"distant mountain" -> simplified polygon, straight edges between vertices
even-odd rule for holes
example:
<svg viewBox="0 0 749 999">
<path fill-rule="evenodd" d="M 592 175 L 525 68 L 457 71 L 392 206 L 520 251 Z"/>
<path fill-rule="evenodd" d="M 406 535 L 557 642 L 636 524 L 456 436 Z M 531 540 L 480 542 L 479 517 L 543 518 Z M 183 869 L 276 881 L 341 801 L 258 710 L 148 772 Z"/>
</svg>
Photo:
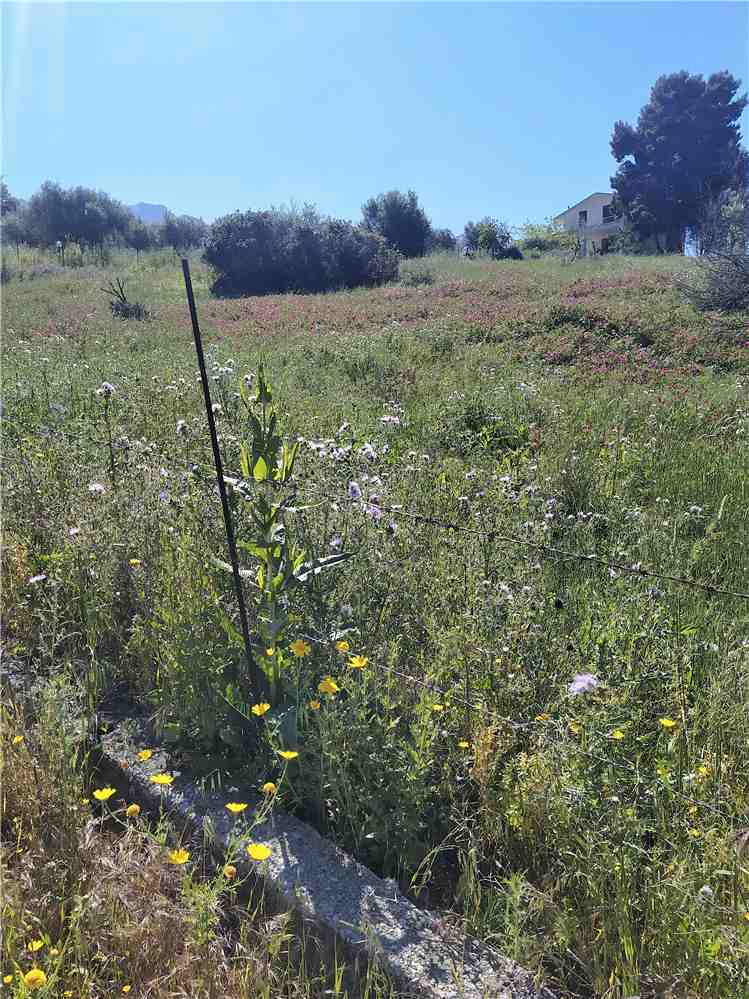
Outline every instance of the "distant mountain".
<svg viewBox="0 0 749 999">
<path fill-rule="evenodd" d="M 163 221 L 168 209 L 164 206 L 159 204 L 141 203 L 133 205 L 127 206 L 134 215 L 146 223 L 155 223 L 159 224 Z"/>
</svg>

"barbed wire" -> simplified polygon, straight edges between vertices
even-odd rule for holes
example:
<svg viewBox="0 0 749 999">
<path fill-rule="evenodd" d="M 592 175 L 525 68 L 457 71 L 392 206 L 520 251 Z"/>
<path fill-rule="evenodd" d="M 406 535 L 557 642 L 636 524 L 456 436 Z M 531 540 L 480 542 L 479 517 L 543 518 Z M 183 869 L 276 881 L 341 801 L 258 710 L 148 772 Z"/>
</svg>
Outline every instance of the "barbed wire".
<svg viewBox="0 0 749 999">
<path fill-rule="evenodd" d="M 402 517 L 450 531 L 532 549 L 541 553 L 561 558 L 592 563 L 635 576 L 653 578 L 676 583 L 718 595 L 749 600 L 749 592 L 733 591 L 684 577 L 645 568 L 639 565 L 631 566 L 590 553 L 575 552 L 549 545 L 524 539 L 495 530 L 477 530 L 427 515 L 405 510 L 397 506 L 383 505 L 378 507 L 382 512 Z"/>
<path fill-rule="evenodd" d="M 433 692 L 442 702 L 460 704 L 473 711 L 479 712 L 514 730 L 521 730 L 547 728 L 551 719 L 538 719 L 520 721 L 501 714 L 485 705 L 476 704 L 455 693 L 450 693 L 436 686 L 432 682 L 416 677 L 394 667 L 372 662 L 375 668 L 392 674 Z M 724 819 L 729 825 L 736 824 L 737 818 L 715 805 L 685 793 L 673 787 L 656 774 L 655 782 L 665 789 L 668 793 L 693 805 L 710 811 Z M 570 740 L 564 746 L 573 752 L 634 776 L 640 781 L 643 775 L 637 767 L 592 752 Z M 317 639 L 311 638 L 318 644 L 327 644 Z M 557 724 L 554 729 L 561 734 Z"/>
</svg>

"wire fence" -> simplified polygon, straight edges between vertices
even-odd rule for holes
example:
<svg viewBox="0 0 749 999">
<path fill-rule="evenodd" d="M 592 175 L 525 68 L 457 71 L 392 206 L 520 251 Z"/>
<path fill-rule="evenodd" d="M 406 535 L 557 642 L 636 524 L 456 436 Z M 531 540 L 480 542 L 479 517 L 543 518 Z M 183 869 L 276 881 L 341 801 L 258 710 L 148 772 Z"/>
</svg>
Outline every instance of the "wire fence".
<svg viewBox="0 0 749 999">
<path fill-rule="evenodd" d="M 749 600 L 749 593 L 719 587 L 683 576 L 610 560 L 596 554 L 571 551 L 553 546 L 516 537 L 493 529 L 479 530 L 399 507 L 381 504 L 377 508 L 384 514 L 404 518 L 449 532 L 483 538 L 533 550 L 543 556 L 576 560 L 623 572 L 632 576 L 650 578 L 671 582 L 722 597 Z M 377 670 L 395 676 L 401 680 L 429 691 L 442 702 L 459 705 L 471 712 L 480 713 L 488 723 L 495 723 L 515 731 L 544 730 L 554 729 L 559 737 L 565 736 L 566 726 L 547 718 L 521 720 L 504 715 L 486 705 L 474 702 L 457 691 L 448 691 L 429 680 L 412 675 L 396 667 L 374 662 L 370 664 Z M 736 826 L 742 820 L 714 803 L 694 796 L 675 787 L 656 772 L 646 774 L 635 765 L 593 752 L 571 738 L 565 738 L 564 745 L 566 750 L 626 774 L 637 783 L 656 782 L 667 794 L 720 817 L 730 826 Z M 495 655 L 496 651 L 467 643 L 468 648 L 485 655 Z M 323 646 L 327 643 L 308 634 L 308 639 Z"/>
</svg>

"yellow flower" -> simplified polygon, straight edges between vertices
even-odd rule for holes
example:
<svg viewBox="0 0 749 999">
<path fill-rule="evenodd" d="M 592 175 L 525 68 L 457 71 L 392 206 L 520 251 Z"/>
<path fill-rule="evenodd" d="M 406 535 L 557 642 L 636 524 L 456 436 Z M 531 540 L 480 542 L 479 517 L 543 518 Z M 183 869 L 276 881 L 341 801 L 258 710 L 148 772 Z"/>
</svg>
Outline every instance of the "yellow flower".
<svg viewBox="0 0 749 999">
<path fill-rule="evenodd" d="M 136 803 L 134 803 L 129 805 L 126 809 L 126 817 L 137 817 L 141 810 L 140 806 Z"/>
<path fill-rule="evenodd" d="M 615 729 L 611 734 L 611 738 L 617 741 L 622 741 L 625 737 L 625 733 L 620 729 Z"/>
<path fill-rule="evenodd" d="M 233 814 L 240 814 L 248 807 L 247 803 L 230 802 L 225 805 L 225 808 Z"/>
<path fill-rule="evenodd" d="M 143 762 L 145 762 L 149 760 L 153 754 L 152 755 L 152 750 L 148 749 L 142 749 L 138 754 L 138 759 Z"/>
<path fill-rule="evenodd" d="M 311 650 L 311 646 L 305 641 L 301 639 L 296 639 L 289 647 L 290 651 L 298 658 L 302 658 L 308 655 Z"/>
<path fill-rule="evenodd" d="M 142 564 L 140 559 L 134 558 L 133 558 L 129 560 L 129 562 L 130 566 L 137 567 L 138 567 Z"/>
<path fill-rule="evenodd" d="M 261 717 L 270 710 L 271 705 L 268 703 L 259 703 L 253 705 L 251 709 L 251 713 L 258 717 Z"/>
<path fill-rule="evenodd" d="M 458 748 L 465 749 L 471 748 L 470 747 L 470 742 L 466 740 L 460 740 L 457 744 Z"/>
<path fill-rule="evenodd" d="M 327 695 L 331 697 L 335 696 L 340 690 L 340 688 L 332 677 L 327 674 L 318 685 L 318 689 L 319 693 Z"/>
<path fill-rule="evenodd" d="M 309 706 L 311 710 L 315 711 L 319 711 L 321 707 L 321 703 L 318 699 L 313 699 L 309 701 Z"/>
<path fill-rule="evenodd" d="M 224 877 L 228 880 L 232 880 L 236 877 L 237 873 L 237 869 L 234 865 L 228 864 L 223 867 L 223 873 Z"/>
<path fill-rule="evenodd" d="M 36 939 L 29 942 L 28 946 L 28 950 L 32 952 L 36 952 L 40 950 L 44 945 L 44 941 L 41 939 Z"/>
<path fill-rule="evenodd" d="M 66 990 L 62 993 L 64 998 L 67 999 L 71 999 L 69 998 L 73 996 L 73 991 L 71 990 Z"/>
<path fill-rule="evenodd" d="M 158 785 L 169 785 L 173 782 L 174 778 L 173 776 L 161 773 L 150 777 L 150 781 Z"/>
<path fill-rule="evenodd" d="M 59 949 L 55 947 L 52 947 L 49 952 L 51 956 L 55 956 L 59 955 Z"/>
<path fill-rule="evenodd" d="M 80 801 L 81 805 L 87 805 L 91 802 L 89 798 L 81 798 Z"/>
<path fill-rule="evenodd" d="M 435 713 L 442 713 L 445 709 L 445 705 L 440 703 L 433 703 L 431 706 L 431 710 Z"/>
<path fill-rule="evenodd" d="M 179 848 L 169 852 L 168 857 L 169 862 L 176 865 L 184 865 L 189 859 L 190 853 L 183 848 Z"/>
<path fill-rule="evenodd" d="M 711 771 L 709 765 L 700 765 L 697 769 L 699 776 L 703 778 L 708 777 Z"/>
<path fill-rule="evenodd" d="M 132 987 L 130 984 L 127 984 L 122 987 L 122 991 L 125 995 L 126 994 L 130 992 Z"/>
<path fill-rule="evenodd" d="M 355 655 L 350 658 L 348 664 L 350 668 L 357 669 L 363 669 L 367 666 L 368 662 L 368 658 L 361 655 Z"/>
<path fill-rule="evenodd" d="M 571 720 L 568 724 L 569 729 L 576 735 L 580 733 L 582 727 L 579 723 Z"/>
<path fill-rule="evenodd" d="M 270 648 L 266 648 L 265 653 L 267 657 L 271 657 L 275 655 L 275 649 L 271 647 Z"/>
<path fill-rule="evenodd" d="M 669 717 L 664 717 L 659 719 L 660 726 L 667 730 L 673 729 L 677 723 Z"/>
<path fill-rule="evenodd" d="M 535 721 L 540 722 L 545 722 L 551 719 L 551 715 L 545 712 L 535 716 Z"/>
<path fill-rule="evenodd" d="M 348 641 L 344 640 L 340 640 L 335 643 L 335 647 L 337 651 L 344 653 L 348 652 L 350 649 L 350 645 Z"/>
<path fill-rule="evenodd" d="M 8 984 L 12 983 L 13 979 L 13 975 L 9 974 L 3 977 L 3 982 L 4 984 Z"/>
<path fill-rule="evenodd" d="M 24 740 L 24 736 L 19 734 L 13 737 L 12 742 L 13 745 L 17 745 L 23 742 Z"/>
<path fill-rule="evenodd" d="M 261 844 L 251 843 L 246 847 L 246 851 L 250 858 L 257 861 L 262 861 L 271 856 L 271 850 L 266 846 Z"/>
<path fill-rule="evenodd" d="M 273 794 L 277 792 L 277 785 L 272 782 L 266 782 L 261 789 L 264 794 Z"/>
<path fill-rule="evenodd" d="M 106 801 L 110 798 L 116 793 L 116 789 L 109 787 L 94 790 L 93 795 L 98 801 Z"/>
<path fill-rule="evenodd" d="M 44 986 L 47 982 L 47 976 L 41 969 L 33 968 L 23 976 L 24 983 L 28 989 L 35 990 Z"/>
<path fill-rule="evenodd" d="M 291 751 L 287 750 L 285 751 L 278 751 L 278 755 L 282 757 L 285 760 L 289 761 L 294 759 L 298 757 L 299 753 L 296 751 Z"/>
<path fill-rule="evenodd" d="M 749 922 L 749 911 L 747 911 L 743 913 L 743 919 Z"/>
<path fill-rule="evenodd" d="M 701 837 L 701 832 L 697 829 L 693 828 L 689 828 L 688 831 L 689 836 L 695 839 Z"/>
</svg>

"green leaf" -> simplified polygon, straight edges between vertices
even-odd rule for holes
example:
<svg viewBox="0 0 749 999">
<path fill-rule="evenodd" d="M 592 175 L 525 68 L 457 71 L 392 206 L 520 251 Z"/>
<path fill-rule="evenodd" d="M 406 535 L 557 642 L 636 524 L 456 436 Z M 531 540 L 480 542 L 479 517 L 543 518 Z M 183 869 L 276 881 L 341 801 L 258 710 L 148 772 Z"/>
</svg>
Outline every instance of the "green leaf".
<svg viewBox="0 0 749 999">
<path fill-rule="evenodd" d="M 240 449 L 240 467 L 243 479 L 248 480 L 251 476 L 250 453 L 246 444 L 242 442 Z"/>
<path fill-rule="evenodd" d="M 257 460 L 253 469 L 253 477 L 256 482 L 261 482 L 267 479 L 268 473 L 267 465 L 263 457 L 261 455 Z"/>
</svg>

